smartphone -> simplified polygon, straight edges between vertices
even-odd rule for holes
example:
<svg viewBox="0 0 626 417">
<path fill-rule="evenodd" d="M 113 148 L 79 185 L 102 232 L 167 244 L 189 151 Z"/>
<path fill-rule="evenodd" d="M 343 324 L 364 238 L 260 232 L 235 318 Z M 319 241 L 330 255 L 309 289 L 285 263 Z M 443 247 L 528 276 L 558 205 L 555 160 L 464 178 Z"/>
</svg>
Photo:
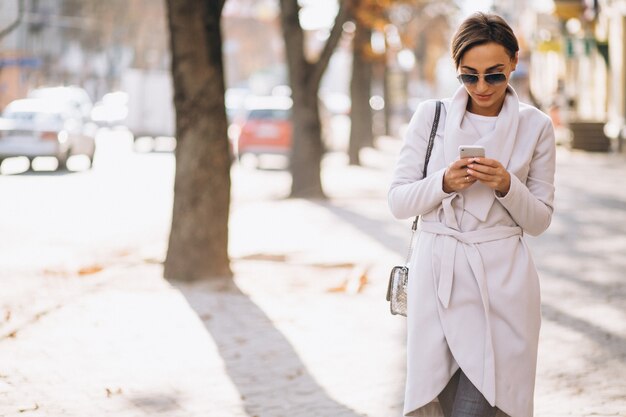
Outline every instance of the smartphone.
<svg viewBox="0 0 626 417">
<path fill-rule="evenodd" d="M 476 157 L 485 157 L 485 149 L 483 146 L 475 145 L 460 145 L 459 148 L 459 154 L 461 159 L 465 158 Z"/>
</svg>

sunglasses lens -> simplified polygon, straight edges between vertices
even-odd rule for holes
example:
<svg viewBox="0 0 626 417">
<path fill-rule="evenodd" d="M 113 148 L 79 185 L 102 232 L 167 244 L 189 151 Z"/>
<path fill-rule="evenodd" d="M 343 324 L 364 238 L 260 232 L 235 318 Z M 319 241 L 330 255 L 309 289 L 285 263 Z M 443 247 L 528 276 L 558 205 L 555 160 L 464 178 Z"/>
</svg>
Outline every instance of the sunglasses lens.
<svg viewBox="0 0 626 417">
<path fill-rule="evenodd" d="M 460 74 L 458 78 L 463 84 L 476 84 L 478 81 L 478 76 L 473 74 Z"/>
<path fill-rule="evenodd" d="M 486 74 L 484 77 L 485 81 L 490 84 L 498 84 L 503 82 L 506 81 L 506 75 L 502 73 L 497 73 L 493 74 Z"/>
<path fill-rule="evenodd" d="M 485 81 L 489 84 L 494 85 L 499 84 L 506 81 L 507 77 L 504 73 L 493 73 L 489 74 L 486 74 L 483 76 Z M 459 74 L 458 80 L 464 84 L 469 85 L 473 85 L 478 83 L 479 79 L 479 75 L 473 74 Z"/>
</svg>

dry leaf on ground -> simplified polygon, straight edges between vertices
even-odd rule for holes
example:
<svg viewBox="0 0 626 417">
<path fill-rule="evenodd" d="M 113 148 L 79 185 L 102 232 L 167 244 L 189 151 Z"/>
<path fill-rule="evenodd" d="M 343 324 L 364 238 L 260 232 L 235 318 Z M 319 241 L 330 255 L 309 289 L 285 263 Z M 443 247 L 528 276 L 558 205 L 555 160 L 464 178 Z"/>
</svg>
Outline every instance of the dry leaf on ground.
<svg viewBox="0 0 626 417">
<path fill-rule="evenodd" d="M 103 267 L 99 265 L 93 265 L 89 266 L 83 267 L 78 270 L 78 274 L 82 276 L 83 275 L 88 275 L 97 273 L 102 271 Z"/>
</svg>

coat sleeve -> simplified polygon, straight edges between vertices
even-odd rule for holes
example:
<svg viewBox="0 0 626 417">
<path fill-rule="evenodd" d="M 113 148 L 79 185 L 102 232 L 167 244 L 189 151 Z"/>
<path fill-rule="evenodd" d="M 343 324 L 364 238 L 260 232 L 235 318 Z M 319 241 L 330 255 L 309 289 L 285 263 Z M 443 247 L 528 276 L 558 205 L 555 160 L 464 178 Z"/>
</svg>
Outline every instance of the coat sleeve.
<svg viewBox="0 0 626 417">
<path fill-rule="evenodd" d="M 445 169 L 433 172 L 423 179 L 423 168 L 430 134 L 434 117 L 436 105 L 436 100 L 430 100 L 420 104 L 409 124 L 394 172 L 388 195 L 388 203 L 392 214 L 397 218 L 402 219 L 424 214 L 430 211 L 440 204 L 449 194 L 444 192 L 442 183 Z M 438 126 L 442 127 L 444 108 Z"/>
<path fill-rule="evenodd" d="M 524 184 L 516 175 L 511 175 L 511 183 L 509 192 L 503 197 L 496 197 L 507 210 L 518 225 L 528 234 L 536 236 L 544 232 L 550 226 L 553 211 L 555 162 L 556 154 L 554 130 L 549 118 L 544 115 L 544 125 L 533 153 L 526 182 Z"/>
</svg>

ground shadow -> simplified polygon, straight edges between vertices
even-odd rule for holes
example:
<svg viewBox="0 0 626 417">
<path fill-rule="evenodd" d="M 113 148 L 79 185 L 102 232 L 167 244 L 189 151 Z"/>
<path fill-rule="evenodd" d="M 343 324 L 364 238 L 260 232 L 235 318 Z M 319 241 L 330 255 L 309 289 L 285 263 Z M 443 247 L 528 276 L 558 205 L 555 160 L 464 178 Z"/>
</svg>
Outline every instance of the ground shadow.
<svg viewBox="0 0 626 417">
<path fill-rule="evenodd" d="M 392 222 L 391 214 L 388 220 L 381 220 L 376 218 L 368 217 L 356 211 L 339 206 L 329 201 L 319 200 L 309 200 L 323 207 L 336 216 L 344 222 L 350 224 L 358 229 L 370 238 L 394 252 L 405 256 L 410 237 L 410 223 L 407 222 L 404 230 L 401 224 Z"/>
<path fill-rule="evenodd" d="M 548 231 L 541 239 L 532 239 L 533 252 L 542 260 L 538 264 L 540 274 L 546 273 L 556 278 L 571 282 L 592 293 L 594 297 L 605 300 L 611 297 L 617 299 L 624 294 L 625 288 L 622 281 L 598 282 L 591 278 L 582 270 L 564 270 L 562 265 L 553 265 L 550 258 L 554 256 L 566 256 L 579 262 L 594 265 L 601 264 L 615 271 L 620 270 L 616 258 L 621 254 L 611 251 L 605 252 L 586 249 L 585 245 L 578 244 L 585 241 L 588 233 L 599 233 L 620 234 L 624 228 L 599 219 L 592 226 L 582 221 L 572 212 L 559 212 L 555 214 L 565 225 L 565 236 Z M 623 337 L 600 328 L 585 320 L 578 318 L 547 304 L 542 304 L 542 312 L 545 319 L 569 328 L 584 335 L 603 347 L 607 355 L 623 362 L 626 361 L 626 341 Z M 405 244 L 407 239 L 385 227 L 390 223 L 364 216 L 360 213 L 325 202 L 316 202 L 346 222 L 351 224 L 396 253 L 402 254 L 406 249 Z M 611 210 L 620 210 L 625 207 L 623 202 L 618 199 L 603 198 L 595 195 L 585 201 L 585 207 L 599 205 Z M 594 230 L 578 230 L 584 225 Z M 547 259 L 540 258 L 547 255 Z"/>
<path fill-rule="evenodd" d="M 187 284 L 171 282 L 178 288 L 201 319 L 218 348 L 229 376 L 238 390 L 247 413 L 251 416 L 313 416 L 358 417 L 360 414 L 333 399 L 308 371 L 295 349 L 288 340 L 274 325 L 262 309 L 258 306 L 233 283 L 227 289 L 209 289 Z"/>
<path fill-rule="evenodd" d="M 169 394 L 160 392 L 156 392 L 149 395 L 143 395 L 131 396 L 128 398 L 128 402 L 137 408 L 147 412 L 157 414 L 157 413 L 172 412 L 180 410 L 178 398 Z"/>
<path fill-rule="evenodd" d="M 621 336 L 605 330 L 583 319 L 571 315 L 546 303 L 542 303 L 541 309 L 543 318 L 575 331 L 584 335 L 599 345 L 612 359 L 616 359 L 622 362 L 626 362 L 626 340 Z M 605 358 L 600 361 L 604 362 Z"/>
</svg>

